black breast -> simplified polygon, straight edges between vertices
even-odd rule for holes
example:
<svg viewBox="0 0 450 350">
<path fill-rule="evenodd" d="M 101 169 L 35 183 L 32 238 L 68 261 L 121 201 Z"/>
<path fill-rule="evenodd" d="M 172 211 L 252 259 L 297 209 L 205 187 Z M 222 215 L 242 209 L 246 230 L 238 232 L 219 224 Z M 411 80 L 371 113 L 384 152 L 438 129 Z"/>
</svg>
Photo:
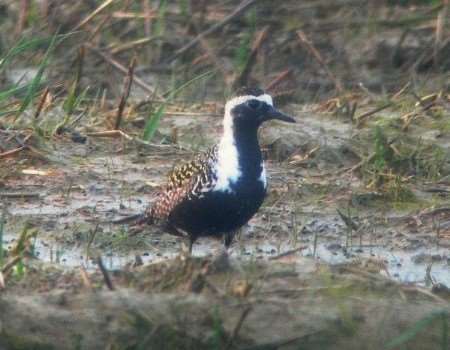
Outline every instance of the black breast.
<svg viewBox="0 0 450 350">
<path fill-rule="evenodd" d="M 260 178 L 262 169 L 262 159 L 257 137 L 257 129 L 252 129 L 239 128 L 234 130 L 234 134 L 238 155 L 241 174 L 237 182 L 231 184 L 231 191 L 216 191 L 212 190 L 204 193 L 200 198 L 187 199 L 176 206 L 169 216 L 169 223 L 177 228 L 185 231 L 195 237 L 210 235 L 220 235 L 235 231 L 247 223 L 258 210 L 263 202 L 266 192 L 264 185 Z"/>
<path fill-rule="evenodd" d="M 257 211 L 263 202 L 266 191 L 261 181 L 254 181 L 250 184 L 239 181 L 234 188 L 234 192 L 213 191 L 206 193 L 202 198 L 198 198 L 183 202 L 174 209 L 169 217 L 169 223 L 193 236 L 220 235 L 226 233 L 235 231 L 247 223 Z"/>
</svg>

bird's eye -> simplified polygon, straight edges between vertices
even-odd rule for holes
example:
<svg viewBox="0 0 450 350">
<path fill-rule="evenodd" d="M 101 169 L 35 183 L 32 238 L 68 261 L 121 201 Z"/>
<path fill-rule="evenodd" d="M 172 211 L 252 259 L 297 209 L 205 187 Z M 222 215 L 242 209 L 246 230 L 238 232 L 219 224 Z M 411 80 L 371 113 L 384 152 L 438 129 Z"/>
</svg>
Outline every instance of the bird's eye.
<svg viewBox="0 0 450 350">
<path fill-rule="evenodd" d="M 249 107 L 254 110 L 255 110 L 259 109 L 262 103 L 261 102 L 261 101 L 254 99 L 247 101 L 248 108 Z"/>
</svg>

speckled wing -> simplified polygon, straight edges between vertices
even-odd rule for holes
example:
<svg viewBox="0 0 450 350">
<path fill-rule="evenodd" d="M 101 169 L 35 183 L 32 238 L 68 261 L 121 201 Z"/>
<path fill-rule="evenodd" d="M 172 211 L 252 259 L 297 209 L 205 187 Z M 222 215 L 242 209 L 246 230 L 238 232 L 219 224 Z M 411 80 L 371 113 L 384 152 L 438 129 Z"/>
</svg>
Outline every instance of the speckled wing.
<svg viewBox="0 0 450 350">
<path fill-rule="evenodd" d="M 149 221 L 166 219 L 177 205 L 186 200 L 192 200 L 196 198 L 200 198 L 207 192 L 213 189 L 217 180 L 214 167 L 217 160 L 218 147 L 214 146 L 206 152 L 199 155 L 193 160 L 187 163 L 173 169 L 168 175 L 168 180 L 166 185 L 163 190 L 159 193 L 155 201 L 152 206 L 148 208 L 145 214 Z"/>
</svg>

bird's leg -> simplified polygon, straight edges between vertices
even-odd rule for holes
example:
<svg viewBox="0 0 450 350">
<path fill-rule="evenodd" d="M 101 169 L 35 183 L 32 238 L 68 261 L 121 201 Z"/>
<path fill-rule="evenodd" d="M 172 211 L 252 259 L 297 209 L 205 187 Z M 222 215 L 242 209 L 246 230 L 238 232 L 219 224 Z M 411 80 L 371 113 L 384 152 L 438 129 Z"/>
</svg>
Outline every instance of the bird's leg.
<svg viewBox="0 0 450 350">
<path fill-rule="evenodd" d="M 223 243 L 224 245 L 220 252 L 219 251 L 218 257 L 224 257 L 228 259 L 229 251 L 229 249 L 237 232 L 233 231 L 235 232 L 229 232 L 223 235 Z"/>
<path fill-rule="evenodd" d="M 225 251 L 228 252 L 229 247 L 230 247 L 237 232 L 229 232 L 224 235 L 223 244 L 224 242 Z"/>
<path fill-rule="evenodd" d="M 192 251 L 194 243 L 195 243 L 196 237 L 188 235 L 187 239 L 184 239 L 182 245 L 182 252 L 181 254 L 186 258 L 190 258 L 192 255 Z"/>
<path fill-rule="evenodd" d="M 181 231 L 172 225 L 168 224 L 166 224 L 164 228 L 165 231 L 170 234 L 175 236 L 182 237 L 187 237 L 187 240 L 185 239 L 182 240 L 182 245 L 181 250 L 183 255 L 190 257 L 192 254 L 193 245 L 197 237 L 189 235 L 185 232 Z"/>
<path fill-rule="evenodd" d="M 188 251 L 189 255 L 192 255 L 192 251 L 195 240 L 195 238 L 194 237 L 189 235 L 188 240 Z"/>
<path fill-rule="evenodd" d="M 136 235 L 144 231 L 145 227 L 145 224 L 138 224 L 132 226 L 128 229 L 128 233 L 131 237 L 132 236 Z"/>
<path fill-rule="evenodd" d="M 224 245 L 213 255 L 210 266 L 213 270 L 218 271 L 223 271 L 227 270 L 230 266 L 229 255 L 228 250 L 233 240 L 233 238 L 235 234 L 235 232 L 231 232 L 224 234 L 223 239 L 223 241 Z"/>
</svg>

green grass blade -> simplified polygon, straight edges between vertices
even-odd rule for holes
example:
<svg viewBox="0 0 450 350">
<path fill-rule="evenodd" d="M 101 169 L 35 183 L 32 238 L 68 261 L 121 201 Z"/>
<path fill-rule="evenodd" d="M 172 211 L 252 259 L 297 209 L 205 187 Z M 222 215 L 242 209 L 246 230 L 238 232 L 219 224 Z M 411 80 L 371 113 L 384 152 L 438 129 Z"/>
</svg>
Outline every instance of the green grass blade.
<svg viewBox="0 0 450 350">
<path fill-rule="evenodd" d="M 74 81 L 65 100 L 63 104 L 63 110 L 67 113 L 65 114 L 71 115 L 75 107 L 76 102 L 77 98 L 76 93 L 77 87 L 77 83 L 78 82 Z"/>
<path fill-rule="evenodd" d="M 7 65 L 14 57 L 23 53 L 23 52 L 36 49 L 48 44 L 55 40 L 55 35 L 50 37 L 38 38 L 33 39 L 29 39 L 21 38 L 16 45 L 13 46 L 0 61 L 0 74 Z M 57 39 L 58 39 L 58 43 L 74 33 L 69 33 L 67 34 L 60 34 L 56 35 Z"/>
<path fill-rule="evenodd" d="M 166 0 L 162 0 L 160 3 L 158 11 L 157 21 L 156 21 L 154 29 L 154 33 L 157 35 L 162 35 L 164 34 L 166 21 L 165 17 L 167 9 L 167 2 Z"/>
<path fill-rule="evenodd" d="M 18 109 L 10 109 L 12 110 L 0 111 L 0 117 L 13 115 L 18 113 Z"/>
<path fill-rule="evenodd" d="M 40 46 L 47 41 L 47 39 L 41 38 L 29 40 L 28 41 L 23 38 L 21 38 L 18 43 L 9 50 L 5 56 L 0 61 L 0 72 L 4 71 L 3 70 L 11 60 L 11 59 L 25 51 L 29 49 L 33 49 Z"/>
<path fill-rule="evenodd" d="M 388 343 L 387 343 L 385 348 L 386 350 L 393 349 L 415 338 L 418 334 L 420 332 L 426 328 L 435 321 L 444 317 L 446 318 L 450 317 L 448 313 L 444 311 L 440 311 L 438 312 L 434 312 L 418 321 L 410 328 Z"/>
<path fill-rule="evenodd" d="M 255 35 L 257 26 L 256 19 L 257 19 L 256 15 L 256 11 L 251 10 L 247 19 L 248 25 L 247 23 L 249 29 L 245 32 L 244 32 L 239 44 L 235 49 L 234 58 L 234 66 L 236 71 L 240 72 L 246 67 L 247 63 L 250 58 L 252 49 L 252 39 Z"/>
<path fill-rule="evenodd" d="M 441 349 L 444 350 L 448 349 L 450 348 L 449 345 L 449 322 L 450 315 L 447 313 L 442 313 L 441 318 L 442 316 L 442 340 Z"/>
<path fill-rule="evenodd" d="M 16 86 L 4 91 L 0 92 L 0 103 L 6 100 L 11 97 L 17 97 L 19 98 L 27 94 L 28 91 L 30 87 L 29 88 L 30 83 L 29 83 L 22 86 Z M 45 84 L 41 82 L 39 85 L 38 90 L 42 88 Z M 37 91 L 35 95 L 35 96 L 38 95 Z"/>
<path fill-rule="evenodd" d="M 50 43 L 48 48 L 42 61 L 39 67 L 36 75 L 31 82 L 28 88 L 27 94 L 22 102 L 22 103 L 16 116 L 16 118 L 22 114 L 32 101 L 38 90 L 45 70 L 47 68 L 51 53 L 53 52 L 58 35 L 54 35 Z"/>
<path fill-rule="evenodd" d="M 209 77 L 210 77 L 216 73 L 216 70 L 210 70 L 195 77 L 176 88 L 163 94 L 163 96 L 167 96 L 167 102 L 169 102 L 172 100 L 183 90 L 194 83 L 204 78 Z"/>
<path fill-rule="evenodd" d="M 9 98 L 27 90 L 28 86 L 26 85 L 24 86 L 15 86 L 7 90 L 0 92 L 0 102 L 1 102 Z"/>
<path fill-rule="evenodd" d="M 58 134 L 61 129 L 65 127 L 69 124 L 70 118 L 75 110 L 84 100 L 89 89 L 89 86 L 84 90 L 77 96 L 75 92 L 76 88 L 76 81 L 73 86 L 74 86 L 73 94 L 70 93 L 63 106 L 63 108 L 66 114 L 62 122 L 57 125 L 52 132 L 52 135 Z"/>
<path fill-rule="evenodd" d="M 206 77 L 212 76 L 215 72 L 215 70 L 211 70 L 197 76 L 174 89 L 165 93 L 163 96 L 167 97 L 166 101 L 160 105 L 156 111 L 150 115 L 146 122 L 144 129 L 143 136 L 143 140 L 150 141 L 153 137 L 155 133 L 159 126 L 160 121 L 165 111 L 167 104 L 171 101 L 183 90 L 192 84 Z"/>
<path fill-rule="evenodd" d="M 2 213 L 2 215 L 0 219 L 0 266 L 4 265 L 3 264 L 4 253 L 3 250 L 3 237 L 4 225 L 6 217 L 6 209 L 4 209 Z"/>
<path fill-rule="evenodd" d="M 45 84 L 42 81 L 43 72 L 46 67 L 49 56 L 53 47 L 74 33 L 70 33 L 66 34 L 57 34 L 49 37 L 30 39 L 21 39 L 8 51 L 4 57 L 0 59 L 0 74 L 16 56 L 22 54 L 26 51 L 32 51 L 48 45 L 46 54 L 38 72 L 34 79 L 30 82 L 25 84 L 18 83 L 6 88 L 6 90 L 0 91 L 0 116 L 15 114 L 18 116 L 24 111 Z M 23 99 L 21 106 L 18 108 L 7 110 L 1 105 L 5 105 L 11 97 Z"/>
<path fill-rule="evenodd" d="M 166 105 L 167 104 L 161 104 L 155 113 L 153 113 L 149 119 L 148 119 L 144 128 L 143 139 L 146 141 L 150 141 L 153 137 L 157 129 L 158 129 L 159 123 L 165 111 Z"/>
</svg>

